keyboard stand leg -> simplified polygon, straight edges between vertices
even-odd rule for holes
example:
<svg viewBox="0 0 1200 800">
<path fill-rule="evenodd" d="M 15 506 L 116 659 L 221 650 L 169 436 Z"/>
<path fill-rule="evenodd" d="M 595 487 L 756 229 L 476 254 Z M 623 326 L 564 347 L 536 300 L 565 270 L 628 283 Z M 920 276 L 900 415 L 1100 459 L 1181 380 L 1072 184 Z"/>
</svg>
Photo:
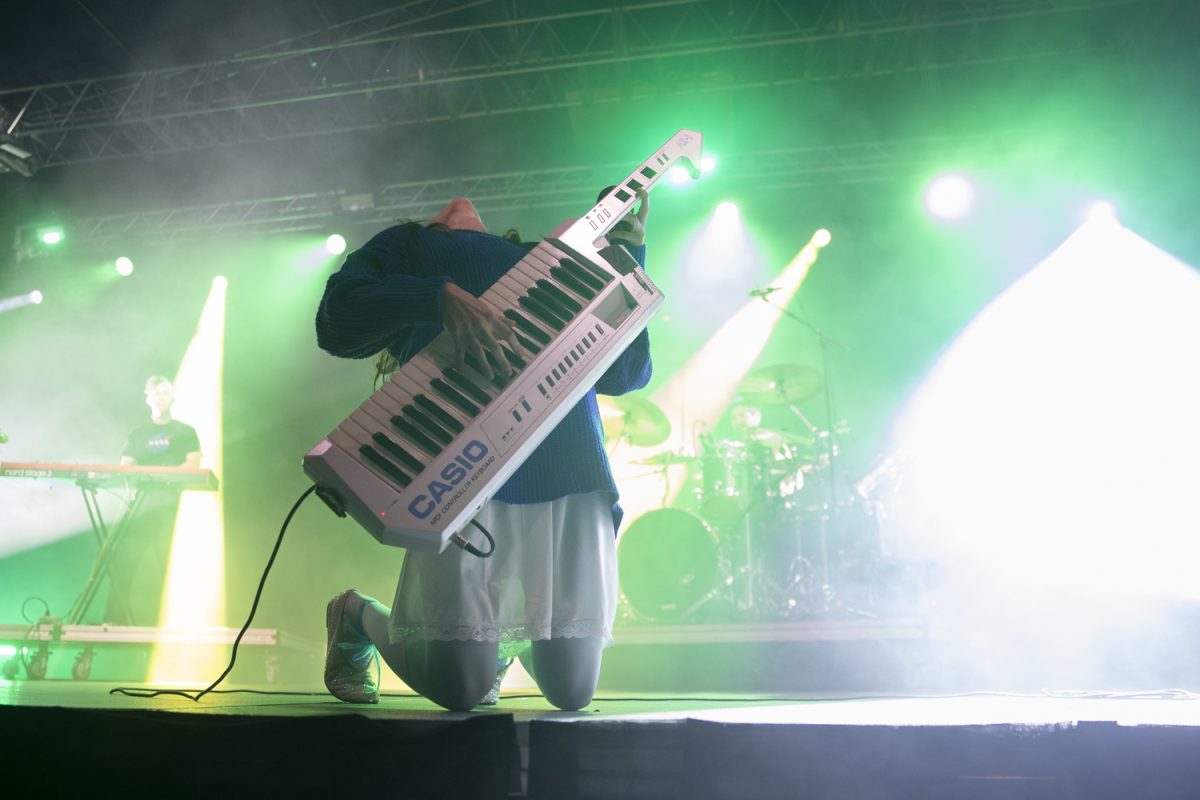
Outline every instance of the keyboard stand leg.
<svg viewBox="0 0 1200 800">
<path fill-rule="evenodd" d="M 82 481 L 80 485 L 92 524 L 100 544 L 92 569 L 81 591 L 65 621 L 68 626 L 82 624 L 87 611 L 94 599 L 101 581 L 106 574 L 127 521 L 135 514 L 143 496 L 141 492 L 137 493 L 124 515 L 109 532 L 101 517 L 95 487 Z"/>
</svg>

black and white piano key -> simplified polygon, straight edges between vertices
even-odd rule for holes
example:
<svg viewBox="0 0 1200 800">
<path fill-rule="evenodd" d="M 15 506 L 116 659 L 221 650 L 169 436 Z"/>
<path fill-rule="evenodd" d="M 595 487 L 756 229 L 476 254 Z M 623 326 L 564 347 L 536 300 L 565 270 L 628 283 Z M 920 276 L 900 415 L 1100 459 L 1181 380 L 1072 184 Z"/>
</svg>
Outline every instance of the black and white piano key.
<svg viewBox="0 0 1200 800">
<path fill-rule="evenodd" d="M 590 286 L 600 290 L 617 279 L 616 273 L 597 264 L 579 254 L 572 254 L 552 246 L 548 246 L 545 251 L 566 268 Z"/>
<path fill-rule="evenodd" d="M 468 413 L 437 395 L 432 384 L 433 378 L 427 378 L 415 370 L 397 370 L 381 388 L 384 392 L 396 397 L 398 402 L 402 393 L 407 394 L 416 406 L 431 414 L 441 421 L 442 425 L 456 433 L 460 432 L 473 421 L 478 412 Z"/>
<path fill-rule="evenodd" d="M 392 415 L 391 420 L 393 436 L 397 430 L 408 441 L 416 445 L 424 457 L 430 460 L 437 457 L 445 448 L 434 437 L 412 421 L 407 414 Z"/>
<path fill-rule="evenodd" d="M 557 308 L 555 304 L 549 301 L 535 288 L 524 291 L 518 291 L 509 286 L 498 287 L 498 294 L 513 304 L 503 313 L 511 318 L 510 310 L 524 317 L 542 330 L 544 336 L 538 336 L 536 332 L 529 333 L 539 341 L 544 338 L 554 339 L 571 321 L 573 316 Z M 548 340 L 541 344 L 549 344 Z"/>
<path fill-rule="evenodd" d="M 561 265 L 557 259 L 551 260 L 545 256 L 539 254 L 535 257 L 528 260 L 527 265 L 539 271 L 543 278 L 550 280 L 563 290 L 572 293 L 581 302 L 588 303 L 598 295 L 598 290 L 590 288 L 578 278 L 570 274 L 566 268 Z"/>
<path fill-rule="evenodd" d="M 402 489 L 410 484 L 415 478 L 415 471 L 403 468 L 394 458 L 389 457 L 374 437 L 374 433 L 360 427 L 350 420 L 346 420 L 327 437 L 331 443 L 355 460 L 365 464 L 375 473 L 394 485 Z"/>
<path fill-rule="evenodd" d="M 383 405 L 377 395 L 372 395 L 351 414 L 350 419 L 364 429 L 373 434 L 377 432 L 385 433 L 395 441 L 408 454 L 411 461 L 406 461 L 405 466 L 418 472 L 428 466 L 431 460 L 439 454 L 443 448 L 406 420 L 394 409 Z"/>
<path fill-rule="evenodd" d="M 535 343 L 539 348 L 543 348 L 552 342 L 557 332 L 553 327 L 543 322 L 519 305 L 520 291 L 498 281 L 484 298 L 501 314 L 514 322 L 518 330 Z"/>
<path fill-rule="evenodd" d="M 483 406 L 489 405 L 494 396 L 488 392 L 481 383 L 469 377 L 456 367 L 448 367 L 443 370 L 443 376 L 448 383 L 473 401 Z"/>
<path fill-rule="evenodd" d="M 435 392 L 431 379 L 427 381 L 419 380 L 417 373 L 407 373 L 401 369 L 388 383 L 407 392 L 412 398 L 413 405 L 433 418 L 443 428 L 455 435 L 464 431 L 472 422 L 478 412 L 468 413 L 442 398 Z"/>
<path fill-rule="evenodd" d="M 432 343 L 417 354 L 400 369 L 407 371 L 412 364 L 412 370 L 420 373 L 421 380 L 428 383 L 430 393 L 450 404 L 445 410 L 455 410 L 472 418 L 478 415 L 483 407 L 490 403 L 496 390 L 483 376 L 475 374 L 471 369 L 460 370 L 456 367 L 452 343 L 448 336 L 438 336 Z"/>
<path fill-rule="evenodd" d="M 388 420 L 393 426 L 407 434 L 409 438 L 429 452 L 428 444 L 432 442 L 444 446 L 451 444 L 455 435 L 455 429 L 461 430 L 463 426 L 453 419 L 450 426 L 436 420 L 430 412 L 422 408 L 417 399 L 424 396 L 420 386 L 402 379 L 397 381 L 389 381 L 370 398 L 388 415 Z"/>
<path fill-rule="evenodd" d="M 552 299 L 544 296 L 539 289 L 535 288 L 530 290 L 518 300 L 520 305 L 540 320 L 554 328 L 558 332 L 562 331 L 571 321 L 571 317 L 556 306 Z"/>
<path fill-rule="evenodd" d="M 576 300 L 569 288 L 563 284 L 551 273 L 551 268 L 543 263 L 540 259 L 532 258 L 521 262 L 512 270 L 520 273 L 522 281 L 531 289 L 535 287 L 546 288 L 547 284 L 553 287 L 551 294 L 557 293 L 564 297 L 569 305 L 581 305 L 587 302 L 581 298 Z"/>
<path fill-rule="evenodd" d="M 474 417 L 479 415 L 482 411 L 482 406 L 471 401 L 464 394 L 442 378 L 436 378 L 431 383 L 434 393 L 442 398 L 458 409 Z"/>
<path fill-rule="evenodd" d="M 531 269 L 521 277 L 526 278 L 527 286 L 525 296 L 534 299 L 548 309 L 565 322 L 570 322 L 582 310 L 582 306 L 556 286 L 545 276 Z"/>
</svg>

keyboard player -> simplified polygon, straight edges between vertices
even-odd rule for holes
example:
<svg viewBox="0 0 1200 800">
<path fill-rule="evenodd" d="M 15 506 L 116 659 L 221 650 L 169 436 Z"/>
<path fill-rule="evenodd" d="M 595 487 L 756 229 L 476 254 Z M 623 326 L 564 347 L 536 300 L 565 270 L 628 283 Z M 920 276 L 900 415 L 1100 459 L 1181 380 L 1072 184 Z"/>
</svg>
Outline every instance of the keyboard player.
<svg viewBox="0 0 1200 800">
<path fill-rule="evenodd" d="M 326 686 L 344 702 L 377 702 L 371 660 L 373 649 L 414 690 L 449 710 L 467 710 L 494 696 L 507 664 L 518 655 L 551 704 L 572 711 L 590 703 L 598 679 L 602 650 L 610 644 L 617 599 L 615 533 L 621 517 L 617 490 L 606 455 L 596 393 L 619 395 L 645 386 L 652 372 L 648 337 L 644 330 L 484 507 L 476 519 L 495 536 L 495 555 L 484 560 L 453 546 L 438 554 L 408 548 L 391 608 L 352 589 L 338 595 L 327 606 Z M 328 281 L 315 321 L 319 346 L 333 355 L 363 359 L 383 352 L 401 366 L 445 328 L 454 340 L 457 363 L 440 365 L 448 380 L 434 380 L 427 401 L 479 413 L 478 374 L 501 384 L 514 378 L 538 346 L 536 317 L 570 314 L 572 299 L 593 291 L 588 275 L 565 269 L 550 269 L 542 286 L 529 289 L 530 303 L 501 308 L 480 297 L 529 252 L 517 237 L 490 234 L 470 200 L 454 199 L 427 224 L 405 223 L 386 229 L 352 254 Z M 623 244 L 640 264 L 645 261 L 644 228 L 649 201 L 642 191 L 640 208 L 610 232 L 610 242 Z M 473 366 L 472 379 L 462 369 Z"/>
<path fill-rule="evenodd" d="M 104 613 L 104 623 L 116 625 L 156 626 L 158 622 L 176 514 L 178 509 L 180 488 L 169 484 L 146 484 L 139 487 L 134 510 L 114 532 L 117 536 L 109 565 L 109 591 Z M 202 455 L 198 435 L 194 428 L 172 416 L 175 393 L 171 381 L 163 375 L 149 377 L 144 386 L 145 401 L 150 410 L 150 420 L 131 431 L 121 458 L 122 465 L 199 467 Z"/>
</svg>

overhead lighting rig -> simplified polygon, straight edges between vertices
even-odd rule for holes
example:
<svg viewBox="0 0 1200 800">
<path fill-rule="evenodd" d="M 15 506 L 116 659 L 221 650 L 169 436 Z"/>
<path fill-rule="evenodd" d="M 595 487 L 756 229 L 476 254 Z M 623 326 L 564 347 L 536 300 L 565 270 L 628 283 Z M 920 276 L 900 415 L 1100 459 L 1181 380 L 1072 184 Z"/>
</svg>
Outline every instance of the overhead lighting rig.
<svg viewBox="0 0 1200 800">
<path fill-rule="evenodd" d="M 8 111 L 0 105 L 0 165 L 0 172 L 14 172 L 30 179 L 37 171 L 41 165 L 33 152 L 19 144 L 12 134 L 24 114 L 25 107 L 10 121 Z"/>
</svg>

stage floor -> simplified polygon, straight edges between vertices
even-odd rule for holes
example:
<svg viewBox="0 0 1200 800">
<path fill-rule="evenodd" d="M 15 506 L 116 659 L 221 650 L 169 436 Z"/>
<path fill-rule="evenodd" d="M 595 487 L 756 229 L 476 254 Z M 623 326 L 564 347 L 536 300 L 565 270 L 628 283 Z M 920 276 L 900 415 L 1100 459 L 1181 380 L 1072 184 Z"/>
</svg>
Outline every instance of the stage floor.
<svg viewBox="0 0 1200 800">
<path fill-rule="evenodd" d="M 150 710 L 174 712 L 298 716 L 352 713 L 381 718 L 460 718 L 479 714 L 510 713 L 518 724 L 536 719 L 575 722 L 599 719 L 641 721 L 694 719 L 718 722 L 888 726 L 1051 725 L 1108 721 L 1123 726 L 1149 725 L 1200 726 L 1200 695 L 1180 690 L 1135 692 L 1051 691 L 1041 694 L 986 692 L 939 695 L 912 695 L 817 693 L 792 696 L 742 693 L 658 693 L 600 692 L 585 711 L 565 712 L 555 709 L 533 691 L 505 691 L 498 705 L 463 713 L 449 712 L 420 697 L 406 693 L 384 693 L 379 705 L 349 705 L 332 698 L 321 686 L 284 688 L 274 685 L 220 687 L 197 702 L 177 696 L 162 696 L 146 699 L 111 693 L 112 689 L 182 688 L 133 683 L 51 680 L 0 681 L 0 704 L 118 710 Z M 204 687 L 186 687 L 193 693 Z"/>
<path fill-rule="evenodd" d="M 1194 798 L 1200 796 L 1200 769 L 1191 755 L 1200 744 L 1200 702 L 1189 692 L 913 695 L 600 693 L 586 710 L 558 712 L 532 691 L 507 691 L 497 706 L 456 714 L 410 694 L 386 694 L 377 706 L 353 706 L 337 701 L 318 687 L 233 686 L 205 696 L 199 703 L 176 695 L 144 699 L 111 693 L 112 688 L 149 689 L 149 685 L 53 680 L 0 682 L 0 716 L 8 736 L 32 727 L 51 739 L 66 727 L 72 730 L 74 752 L 92 743 L 103 753 L 109 739 L 167 753 L 194 751 L 210 777 L 204 792 L 230 782 L 251 749 L 264 784 L 292 781 L 298 786 L 346 779 L 298 765 L 357 758 L 363 740 L 382 745 L 387 761 L 406 764 L 406 796 L 471 796 L 569 798 L 911 797 L 932 798 Z M 440 755 L 451 763 L 478 764 L 477 775 L 496 775 L 489 787 L 446 787 L 448 766 L 429 766 L 427 775 L 413 770 Z M 330 741 L 359 742 L 340 754 L 330 757 Z M 280 750 L 261 752 L 267 740 Z M 428 750 L 413 749 L 428 738 Z"/>
</svg>

